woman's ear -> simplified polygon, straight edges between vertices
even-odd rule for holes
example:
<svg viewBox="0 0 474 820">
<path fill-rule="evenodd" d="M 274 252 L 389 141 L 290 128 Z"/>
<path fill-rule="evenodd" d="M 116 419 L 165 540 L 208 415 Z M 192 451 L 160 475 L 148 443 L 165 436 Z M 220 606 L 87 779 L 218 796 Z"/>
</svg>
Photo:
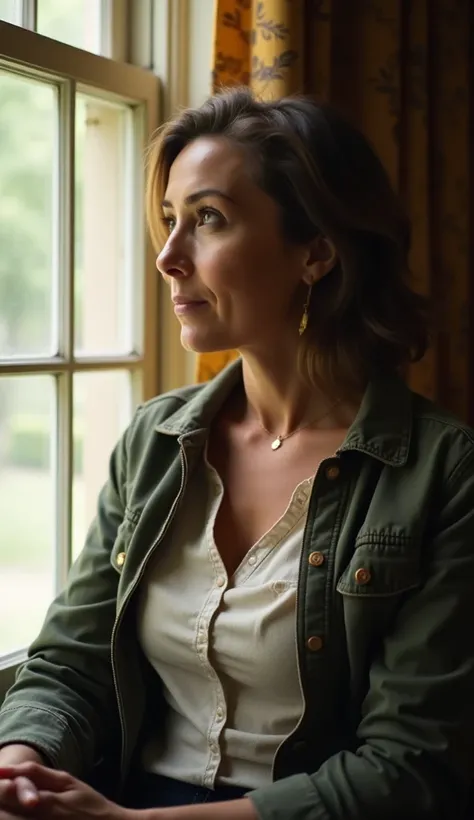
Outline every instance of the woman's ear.
<svg viewBox="0 0 474 820">
<path fill-rule="evenodd" d="M 317 236 L 310 245 L 307 251 L 305 262 L 305 271 L 302 278 L 305 283 L 309 285 L 315 283 L 321 279 L 333 269 L 338 260 L 336 249 L 334 243 L 328 237 L 322 236 Z"/>
</svg>

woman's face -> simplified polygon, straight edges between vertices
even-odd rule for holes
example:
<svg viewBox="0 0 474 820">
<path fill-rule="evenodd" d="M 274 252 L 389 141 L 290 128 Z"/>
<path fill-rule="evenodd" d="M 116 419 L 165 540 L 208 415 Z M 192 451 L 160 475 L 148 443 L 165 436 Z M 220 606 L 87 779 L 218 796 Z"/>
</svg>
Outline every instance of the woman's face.
<svg viewBox="0 0 474 820">
<path fill-rule="evenodd" d="M 288 338 L 297 338 L 298 326 L 306 291 L 303 280 L 310 281 L 309 248 L 289 243 L 284 237 L 278 205 L 252 179 L 249 157 L 243 149 L 221 136 L 196 139 L 180 153 L 171 168 L 164 202 L 162 206 L 169 237 L 157 260 L 157 267 L 169 284 L 176 314 L 181 324 L 181 340 L 186 348 L 201 352 L 235 348 L 250 349 L 283 342 Z"/>
</svg>

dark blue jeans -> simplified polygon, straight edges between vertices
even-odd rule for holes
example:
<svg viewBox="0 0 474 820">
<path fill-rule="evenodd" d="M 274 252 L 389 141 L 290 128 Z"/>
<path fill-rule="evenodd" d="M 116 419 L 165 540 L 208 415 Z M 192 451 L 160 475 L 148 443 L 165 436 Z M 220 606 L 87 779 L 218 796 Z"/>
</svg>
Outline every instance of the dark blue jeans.
<svg viewBox="0 0 474 820">
<path fill-rule="evenodd" d="M 131 779 L 127 792 L 126 806 L 130 808 L 141 809 L 157 808 L 227 801 L 242 798 L 251 789 L 231 786 L 218 786 L 214 790 L 155 774 L 140 772 Z"/>
</svg>

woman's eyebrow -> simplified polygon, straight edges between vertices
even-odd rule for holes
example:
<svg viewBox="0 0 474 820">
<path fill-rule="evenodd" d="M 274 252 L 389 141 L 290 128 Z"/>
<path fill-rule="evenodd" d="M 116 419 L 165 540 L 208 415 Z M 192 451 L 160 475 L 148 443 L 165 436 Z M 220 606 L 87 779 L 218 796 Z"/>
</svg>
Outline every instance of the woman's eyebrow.
<svg viewBox="0 0 474 820">
<path fill-rule="evenodd" d="M 201 199 L 208 196 L 218 196 L 231 202 L 235 202 L 229 195 L 217 189 L 210 188 L 200 190 L 187 196 L 184 201 L 186 205 L 190 205 L 195 203 Z M 168 200 L 163 200 L 162 204 L 162 208 L 173 208 L 172 203 Z"/>
</svg>

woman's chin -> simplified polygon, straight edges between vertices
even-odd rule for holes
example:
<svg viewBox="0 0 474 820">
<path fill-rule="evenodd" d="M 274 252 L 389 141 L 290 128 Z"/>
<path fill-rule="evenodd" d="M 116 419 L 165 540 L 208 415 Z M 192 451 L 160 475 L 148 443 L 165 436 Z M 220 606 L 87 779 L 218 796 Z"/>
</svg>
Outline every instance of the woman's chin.
<svg viewBox="0 0 474 820">
<path fill-rule="evenodd" d="M 186 326 L 182 326 L 181 331 L 181 343 L 184 349 L 197 354 L 218 352 L 233 349 L 233 345 L 230 339 L 223 338 L 223 334 L 217 334 Z"/>
</svg>

